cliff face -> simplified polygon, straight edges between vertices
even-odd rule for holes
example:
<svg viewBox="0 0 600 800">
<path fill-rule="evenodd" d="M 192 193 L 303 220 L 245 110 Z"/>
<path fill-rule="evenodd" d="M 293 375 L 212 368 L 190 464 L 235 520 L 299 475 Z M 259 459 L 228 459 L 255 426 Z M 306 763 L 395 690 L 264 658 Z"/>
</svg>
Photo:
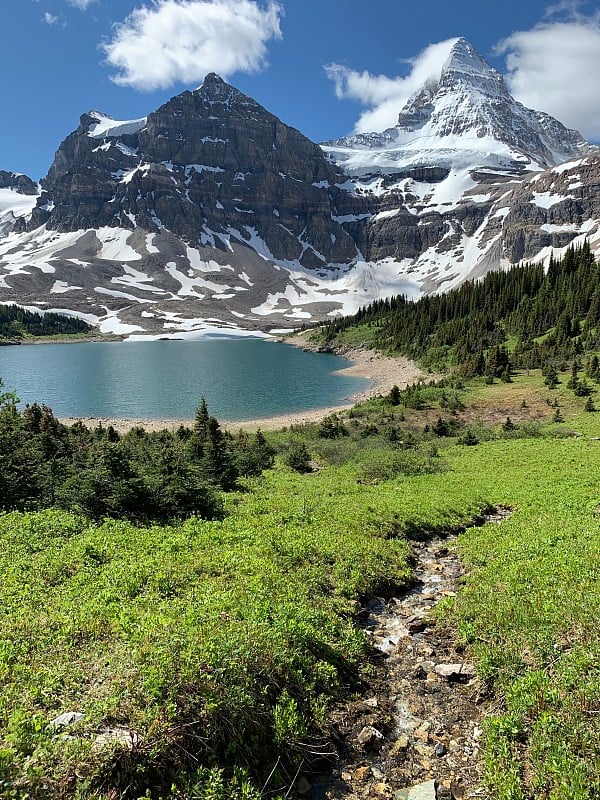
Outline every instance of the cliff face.
<svg viewBox="0 0 600 800">
<path fill-rule="evenodd" d="M 214 241 L 214 237 L 237 235 L 248 241 L 258 234 L 275 258 L 294 261 L 309 269 L 332 263 L 347 263 L 358 255 L 352 239 L 334 218 L 339 191 L 335 184 L 344 180 L 337 169 L 325 159 L 320 148 L 294 129 L 287 126 L 254 101 L 212 74 L 198 90 L 175 97 L 144 119 L 121 124 L 94 112 L 82 116 L 79 128 L 62 143 L 47 177 L 42 182 L 44 192 L 29 226 L 30 231 L 42 224 L 61 232 L 110 226 L 158 232 L 166 229 L 193 247 Z"/>
<path fill-rule="evenodd" d="M 25 176 L 0 171 L 0 301 L 71 311 L 111 332 L 150 332 L 167 336 L 203 330 L 212 326 L 267 330 L 284 328 L 342 313 L 352 313 L 375 298 L 441 291 L 523 260 L 546 259 L 572 243 L 587 241 L 600 253 L 600 152 L 558 121 L 519 105 L 508 93 L 502 79 L 465 40 L 455 40 L 438 80 L 428 82 L 400 111 L 397 126 L 384 132 L 348 137 L 319 147 L 217 76 L 209 74 L 200 88 L 177 95 L 144 119 L 118 121 L 94 111 L 82 115 L 79 127 L 62 142 L 41 188 Z"/>
</svg>

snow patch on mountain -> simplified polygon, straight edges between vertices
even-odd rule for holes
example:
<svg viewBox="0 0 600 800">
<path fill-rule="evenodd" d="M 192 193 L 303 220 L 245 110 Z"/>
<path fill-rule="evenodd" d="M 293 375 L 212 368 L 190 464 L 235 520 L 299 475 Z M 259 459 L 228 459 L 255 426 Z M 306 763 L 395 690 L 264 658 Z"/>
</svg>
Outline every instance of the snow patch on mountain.
<svg viewBox="0 0 600 800">
<path fill-rule="evenodd" d="M 96 121 L 88 129 L 88 136 L 95 139 L 112 138 L 117 138 L 124 135 L 135 134 L 145 127 L 147 121 L 146 117 L 138 119 L 121 121 L 113 119 L 109 116 L 96 111 L 91 111 L 88 116 Z"/>
<path fill-rule="evenodd" d="M 532 169 L 539 169 L 558 164 L 592 149 L 578 132 L 570 130 L 549 115 L 528 109 L 510 95 L 500 74 L 488 64 L 466 39 L 460 38 L 454 43 L 438 80 L 429 81 L 413 95 L 399 112 L 398 125 L 385 131 L 350 136 L 321 145 L 327 156 L 351 175 L 359 176 L 371 172 L 433 165 L 459 169 L 481 166 L 510 167 L 525 165 Z"/>
</svg>

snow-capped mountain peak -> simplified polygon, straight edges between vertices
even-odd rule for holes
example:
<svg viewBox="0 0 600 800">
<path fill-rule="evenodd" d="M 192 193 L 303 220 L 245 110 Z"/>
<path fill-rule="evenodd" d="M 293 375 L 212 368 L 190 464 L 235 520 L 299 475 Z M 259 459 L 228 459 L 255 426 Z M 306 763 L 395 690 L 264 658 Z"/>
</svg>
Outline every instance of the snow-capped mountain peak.
<svg viewBox="0 0 600 800">
<path fill-rule="evenodd" d="M 504 95 L 508 94 L 502 77 L 466 39 L 460 37 L 451 48 L 449 56 L 442 69 L 440 80 L 440 87 L 450 87 L 454 88 L 457 84 L 461 84 L 469 88 L 476 87 L 481 91 L 493 95 Z"/>
<path fill-rule="evenodd" d="M 538 169 L 546 168 L 595 150 L 577 131 L 567 129 L 562 123 L 546 114 L 526 108 L 511 96 L 502 77 L 466 39 L 458 38 L 452 45 L 438 79 L 430 79 L 413 95 L 399 112 L 397 126 L 384 132 L 346 137 L 323 146 L 329 157 L 351 174 L 361 175 L 376 168 L 398 170 L 423 166 L 449 168 L 510 167 Z"/>
</svg>

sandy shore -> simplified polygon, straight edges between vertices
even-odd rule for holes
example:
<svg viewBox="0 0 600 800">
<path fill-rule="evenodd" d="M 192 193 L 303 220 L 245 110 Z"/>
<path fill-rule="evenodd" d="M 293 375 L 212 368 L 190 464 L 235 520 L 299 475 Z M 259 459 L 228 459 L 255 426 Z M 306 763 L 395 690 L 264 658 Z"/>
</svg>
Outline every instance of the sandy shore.
<svg viewBox="0 0 600 800">
<path fill-rule="evenodd" d="M 339 370 L 338 374 L 367 378 L 372 382 L 368 389 L 349 396 L 346 403 L 337 406 L 291 413 L 268 418 L 243 421 L 232 421 L 220 420 L 222 427 L 235 431 L 242 429 L 250 432 L 258 430 L 272 430 L 317 421 L 332 413 L 342 411 L 374 396 L 387 394 L 395 384 L 402 388 L 415 382 L 424 375 L 414 362 L 404 357 L 382 357 L 375 351 L 360 348 L 356 348 L 339 354 L 352 362 L 349 366 Z M 118 431 L 123 433 L 136 426 L 142 426 L 148 431 L 167 429 L 174 430 L 182 424 L 190 426 L 193 420 L 80 418 L 87 427 L 96 427 L 99 423 L 106 427 L 111 425 Z M 69 425 L 78 420 L 74 418 L 64 418 L 60 421 Z M 298 346 L 304 346 L 303 342 L 297 342 Z"/>
</svg>

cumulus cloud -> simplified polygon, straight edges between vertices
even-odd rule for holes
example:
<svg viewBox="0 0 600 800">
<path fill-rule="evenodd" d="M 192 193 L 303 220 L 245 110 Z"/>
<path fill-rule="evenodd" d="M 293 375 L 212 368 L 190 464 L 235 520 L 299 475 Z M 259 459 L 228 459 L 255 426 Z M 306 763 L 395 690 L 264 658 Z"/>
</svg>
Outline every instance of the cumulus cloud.
<svg viewBox="0 0 600 800">
<path fill-rule="evenodd" d="M 271 39 L 281 39 L 280 19 L 283 13 L 282 6 L 273 1 L 263 8 L 253 0 L 156 0 L 149 6 L 143 5 L 135 9 L 123 22 L 116 25 L 111 40 L 102 45 L 108 63 L 119 71 L 111 77 L 115 83 L 141 90 L 165 89 L 176 83 L 199 83 L 208 72 L 217 72 L 226 78 L 237 72 L 255 72 L 266 66 L 267 44 Z"/>
<path fill-rule="evenodd" d="M 552 16 L 529 31 L 518 31 L 502 41 L 497 48 L 498 53 L 506 55 L 507 73 L 506 78 L 509 89 L 514 96 L 526 106 L 549 113 L 570 127 L 578 129 L 587 139 L 600 140 L 600 99 L 598 94 L 596 77 L 600 72 L 600 12 L 586 17 L 576 11 L 580 3 L 566 2 L 552 7 Z M 568 11 L 568 18 L 559 19 L 555 15 Z"/>
<path fill-rule="evenodd" d="M 355 125 L 355 133 L 378 131 L 384 130 L 396 124 L 399 113 L 409 98 L 427 82 L 438 80 L 443 66 L 458 38 L 453 38 L 427 46 L 416 58 L 409 60 L 410 72 L 407 76 L 390 78 L 384 75 L 373 75 L 366 71 L 359 72 L 338 64 L 330 64 L 325 66 L 326 73 L 335 85 L 336 96 L 340 99 L 349 98 L 361 102 L 366 108 Z"/>
<path fill-rule="evenodd" d="M 59 21 L 59 17 L 50 13 L 51 12 L 45 12 L 43 18 L 44 22 L 50 26 L 54 25 Z"/>
<path fill-rule="evenodd" d="M 96 0 L 67 0 L 69 4 L 81 10 L 86 10 L 92 3 L 96 2 Z"/>
</svg>

